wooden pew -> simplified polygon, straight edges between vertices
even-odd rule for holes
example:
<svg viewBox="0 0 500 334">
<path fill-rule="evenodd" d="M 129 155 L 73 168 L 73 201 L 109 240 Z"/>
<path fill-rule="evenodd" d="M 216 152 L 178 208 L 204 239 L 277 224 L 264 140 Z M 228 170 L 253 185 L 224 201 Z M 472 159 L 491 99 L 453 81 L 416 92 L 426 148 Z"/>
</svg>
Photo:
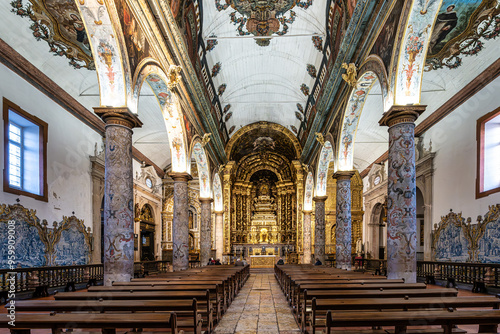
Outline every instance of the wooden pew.
<svg viewBox="0 0 500 334">
<path fill-rule="evenodd" d="M 472 297 L 442 297 L 438 298 L 434 297 L 398 298 L 370 298 L 348 299 L 312 299 L 311 313 L 305 313 L 301 322 L 301 328 L 302 332 L 308 332 L 306 328 L 311 327 L 311 332 L 315 333 L 318 328 L 325 327 L 325 315 L 328 310 L 333 312 L 342 311 L 379 310 L 397 309 L 401 310 L 436 309 L 484 307 L 495 309 L 499 309 L 500 303 L 500 299 L 493 296 L 476 296 Z"/>
<path fill-rule="evenodd" d="M 152 312 L 157 311 L 168 312 L 175 311 L 178 317 L 177 322 L 177 327 L 188 329 L 196 334 L 201 334 L 203 321 L 199 311 L 196 299 L 191 300 L 170 300 L 166 301 L 160 300 L 129 300 L 125 303 L 120 300 L 100 300 L 96 301 L 92 300 L 83 301 L 59 300 L 22 300 L 16 302 L 16 311 L 19 312 L 97 312 L 103 313 L 116 312 Z M 206 326 L 208 333 L 212 333 L 213 329 L 213 324 L 211 316 Z M 191 318 L 190 320 L 182 321 L 181 317 Z M 89 314 L 93 317 L 93 313 Z"/>
<path fill-rule="evenodd" d="M 361 327 L 384 326 L 395 326 L 394 334 L 407 334 L 407 326 L 443 326 L 443 334 L 451 334 L 455 325 L 474 324 L 479 324 L 479 333 L 497 333 L 498 325 L 500 321 L 500 310 L 483 310 L 479 311 L 473 310 L 447 311 L 437 310 L 429 310 L 425 311 L 381 311 L 337 312 L 327 311 L 326 322 L 326 334 L 332 334 L 335 327 Z M 338 333 L 349 334 L 344 329 Z"/>
<path fill-rule="evenodd" d="M 237 281 L 234 276 L 221 275 L 219 276 L 207 276 L 203 275 L 203 280 L 222 281 L 222 286 L 224 290 L 224 312 L 235 297 L 238 290 L 237 285 Z M 165 278 L 157 277 L 153 278 L 149 277 L 142 279 L 135 279 L 130 282 L 135 284 L 139 282 L 143 284 L 157 284 L 166 280 L 170 282 L 174 282 L 174 280 L 170 278 Z M 197 284 L 197 282 L 200 278 L 200 276 L 186 276 L 181 278 L 177 278 L 176 280 L 182 281 L 186 284 Z M 121 283 L 118 285 L 116 281 L 113 285 L 119 286 L 126 283 Z"/>
<path fill-rule="evenodd" d="M 388 289 L 426 289 L 426 284 L 422 283 L 390 283 L 388 282 L 370 283 L 367 284 L 363 283 L 340 284 L 328 282 L 329 283 L 321 283 L 309 284 L 311 283 L 298 284 L 291 292 L 291 298 L 298 298 L 304 290 L 308 290 L 310 292 L 316 290 L 372 290 L 377 289 L 381 290 Z M 301 302 L 299 298 L 296 302 L 297 303 Z"/>
<path fill-rule="evenodd" d="M 361 290 L 314 290 L 310 292 L 306 290 L 303 293 L 303 299 L 298 301 L 298 303 L 295 308 L 297 317 L 299 317 L 299 323 L 306 317 L 305 312 L 311 312 L 308 308 L 312 303 L 312 298 L 321 299 L 344 299 L 367 298 L 398 298 L 431 297 L 456 297 L 458 293 L 458 290 L 453 288 L 437 288 L 435 289 L 411 289 Z"/>
<path fill-rule="evenodd" d="M 96 292 L 83 292 L 79 291 L 70 293 L 58 293 L 54 295 L 55 300 L 122 300 L 120 301 L 129 300 L 127 301 L 133 300 L 137 301 L 144 300 L 187 300 L 197 299 L 199 307 L 206 306 L 207 322 L 214 321 L 209 318 L 215 318 L 218 322 L 222 316 L 219 302 L 216 304 L 214 311 L 212 308 L 212 301 L 210 291 L 206 290 L 207 291 L 139 291 L 125 292 L 121 291 L 115 292 L 110 291 Z M 211 316 L 215 313 L 215 317 Z"/>
<path fill-rule="evenodd" d="M 179 284 L 166 285 L 155 284 L 151 285 L 141 285 L 135 286 L 123 285 L 103 286 L 89 287 L 87 292 L 130 292 L 167 291 L 209 291 L 209 299 L 213 306 L 215 321 L 220 321 L 222 313 L 226 311 L 227 307 L 225 303 L 226 298 L 225 293 L 221 286 L 213 284 L 189 284 L 185 285 Z"/>
<path fill-rule="evenodd" d="M 41 314 L 35 313 L 25 314 L 21 313 L 16 315 L 14 328 L 7 323 L 11 320 L 6 317 L 0 317 L 0 328 L 9 328 L 13 334 L 29 334 L 32 329 L 52 329 L 52 333 L 61 333 L 63 329 L 78 329 L 101 328 L 103 334 L 115 334 L 117 328 L 121 329 L 140 328 L 156 328 L 165 329 L 175 334 L 180 334 L 184 332 L 177 329 L 177 318 L 175 313 L 140 313 L 136 314 L 132 317 L 128 314 L 119 314 L 97 313 L 89 315 L 88 313 L 47 313 Z"/>
</svg>

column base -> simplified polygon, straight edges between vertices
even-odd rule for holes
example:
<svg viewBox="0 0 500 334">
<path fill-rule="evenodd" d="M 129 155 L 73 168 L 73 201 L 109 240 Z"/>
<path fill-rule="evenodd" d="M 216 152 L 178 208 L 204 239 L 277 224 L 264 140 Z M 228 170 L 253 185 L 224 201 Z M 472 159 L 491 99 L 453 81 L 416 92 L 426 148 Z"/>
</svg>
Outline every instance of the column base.
<svg viewBox="0 0 500 334">
<path fill-rule="evenodd" d="M 104 274 L 104 278 L 103 283 L 104 286 L 111 286 L 113 282 L 130 282 L 133 277 L 133 273 L 131 274 Z"/>
<path fill-rule="evenodd" d="M 417 281 L 417 273 L 415 272 L 391 272 L 387 273 L 387 278 L 390 279 L 404 279 L 405 283 L 416 283 Z"/>
</svg>

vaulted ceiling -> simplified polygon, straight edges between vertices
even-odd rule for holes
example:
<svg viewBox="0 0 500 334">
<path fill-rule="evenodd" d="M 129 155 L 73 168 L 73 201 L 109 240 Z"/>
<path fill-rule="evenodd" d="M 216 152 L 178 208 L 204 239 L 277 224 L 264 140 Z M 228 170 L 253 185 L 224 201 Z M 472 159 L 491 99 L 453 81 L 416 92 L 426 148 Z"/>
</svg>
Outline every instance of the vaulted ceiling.
<svg viewBox="0 0 500 334">
<path fill-rule="evenodd" d="M 328 62 L 328 72 L 333 68 L 332 63 L 342 43 L 347 44 L 353 41 L 339 38 L 344 33 L 363 28 L 371 18 L 349 24 L 350 20 L 371 5 L 372 1 L 359 2 L 356 9 L 351 8 L 357 1 L 283 0 L 270 1 L 228 0 L 210 0 L 206 1 L 180 1 L 197 7 L 199 38 L 204 52 L 199 52 L 199 46 L 191 46 L 202 60 L 220 103 L 220 116 L 218 120 L 230 137 L 235 135 L 241 127 L 261 121 L 278 123 L 294 132 L 299 129 L 299 140 L 303 146 L 308 136 L 314 138 L 314 130 L 310 126 L 315 116 L 305 106 L 313 104 L 313 89 L 319 86 L 320 69 Z M 66 57 L 57 55 L 43 39 L 36 38 L 31 18 L 16 13 L 16 4 L 20 2 L 25 9 L 30 2 L 67 3 L 66 0 L 18 0 L 0 2 L 0 38 L 13 48 L 90 111 L 100 103 L 96 71 L 72 66 Z M 428 105 L 426 112 L 417 120 L 417 125 L 499 58 L 500 39 L 492 37 L 482 41 L 480 51 L 468 51 L 457 68 L 442 68 L 424 72 L 421 103 Z M 134 129 L 133 145 L 163 169 L 171 162 L 167 134 L 157 102 L 149 87 L 144 84 L 139 101 L 139 117 L 144 124 L 141 129 Z M 370 91 L 360 120 L 354 151 L 354 166 L 361 171 L 387 150 L 387 129 L 377 125 L 383 110 L 380 89 L 377 82 Z M 368 49 L 388 16 L 382 10 L 375 24 L 361 35 L 350 35 L 357 41 L 371 34 L 365 45 Z M 245 139 L 245 145 L 235 147 L 251 150 L 256 138 L 269 136 L 257 132 L 254 137 Z M 337 3 L 342 4 L 344 13 L 337 23 L 335 14 L 339 7 Z M 328 34 L 339 33 L 337 38 L 330 37 L 329 47 L 332 53 L 326 54 Z M 393 1 L 382 1 L 388 9 Z M 287 151 L 286 147 L 276 147 L 276 151 Z M 329 108 L 321 117 L 335 111 Z M 331 75 L 340 75 L 332 70 Z M 466 5 L 467 1 L 456 1 Z M 306 116 L 308 122 L 301 122 Z M 480 3 L 492 3 L 485 0 Z M 474 5 L 478 8 L 479 0 Z"/>
<path fill-rule="evenodd" d="M 204 1 L 202 36 L 205 42 L 217 41 L 215 47 L 207 53 L 209 69 L 219 63 L 220 71 L 213 79 L 215 87 L 226 85 L 225 91 L 220 97 L 223 106 L 230 105 L 231 116 L 225 125 L 229 129 L 234 126 L 238 129 L 246 125 L 259 121 L 275 122 L 291 129 L 300 129 L 300 121 L 296 116 L 297 104 L 305 105 L 309 94 L 300 89 L 302 85 L 312 88 L 317 74 L 311 72 L 319 68 L 323 54 L 314 47 L 312 37 L 324 39 L 326 32 L 326 1 L 299 2 L 294 0 L 270 1 L 246 1 L 234 0 L 231 6 L 223 5 L 218 1 Z"/>
</svg>

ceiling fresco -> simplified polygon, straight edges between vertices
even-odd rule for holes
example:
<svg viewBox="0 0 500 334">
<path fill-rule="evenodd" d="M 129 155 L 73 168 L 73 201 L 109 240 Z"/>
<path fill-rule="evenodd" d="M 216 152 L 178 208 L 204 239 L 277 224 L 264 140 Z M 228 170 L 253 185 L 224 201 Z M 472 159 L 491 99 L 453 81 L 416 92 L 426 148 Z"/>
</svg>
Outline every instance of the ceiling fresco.
<svg viewBox="0 0 500 334">
<path fill-rule="evenodd" d="M 313 4 L 312 0 L 305 1 L 287 0 L 265 0 L 261 1 L 251 0 L 227 0 L 225 5 L 221 5 L 219 0 L 215 0 L 217 10 L 222 11 L 231 6 L 235 11 L 230 14 L 230 20 L 236 26 L 237 31 L 240 36 L 253 35 L 257 37 L 267 37 L 275 34 L 279 36 L 285 35 L 289 29 L 289 24 L 294 23 L 297 15 L 295 11 L 291 10 L 295 6 L 306 9 Z M 260 46 L 269 46 L 270 42 L 270 38 L 256 38 L 255 41 Z"/>
<path fill-rule="evenodd" d="M 36 40 L 43 40 L 47 42 L 49 46 L 48 50 L 53 55 L 67 58 L 71 66 L 77 69 L 84 68 L 91 70 L 95 70 L 95 65 L 93 60 L 89 42 L 85 28 L 77 7 L 74 1 L 60 0 L 31 0 L 27 1 L 15 0 L 11 2 L 12 12 L 22 17 L 29 18 L 32 22 L 30 27 Z"/>
<path fill-rule="evenodd" d="M 370 53 L 379 55 L 384 63 L 386 70 L 390 69 L 391 59 L 394 43 L 395 38 L 403 6 L 404 1 L 396 1 L 393 8 L 391 12 L 387 18 L 374 44 Z"/>
<path fill-rule="evenodd" d="M 426 71 L 446 67 L 450 69 L 460 67 L 464 56 L 476 55 L 484 48 L 488 40 L 496 38 L 500 32 L 500 1 L 496 0 L 443 0 L 431 37 L 426 62 Z"/>
<path fill-rule="evenodd" d="M 115 4 L 123 31 L 132 73 L 134 73 L 137 66 L 141 60 L 149 56 L 150 45 L 147 41 L 144 33 L 136 20 L 127 4 L 123 1 L 115 1 Z"/>
</svg>

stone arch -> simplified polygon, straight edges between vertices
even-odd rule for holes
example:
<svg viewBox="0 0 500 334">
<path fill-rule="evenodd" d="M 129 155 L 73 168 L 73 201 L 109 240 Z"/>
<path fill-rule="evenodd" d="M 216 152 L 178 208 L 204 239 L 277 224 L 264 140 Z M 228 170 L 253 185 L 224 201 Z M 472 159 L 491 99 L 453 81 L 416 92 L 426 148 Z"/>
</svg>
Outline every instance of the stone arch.
<svg viewBox="0 0 500 334">
<path fill-rule="evenodd" d="M 359 123 L 359 119 L 369 92 L 378 78 L 375 72 L 370 70 L 361 74 L 356 85 L 352 90 L 349 97 L 344 114 L 340 138 L 340 142 L 338 146 L 337 165 L 337 170 L 350 170 L 354 169 L 353 163 L 354 155 L 353 149 L 354 145 L 357 128 Z"/>
<path fill-rule="evenodd" d="M 222 212 L 223 210 L 223 198 L 222 185 L 219 174 L 215 172 L 213 179 L 213 190 L 214 206 L 214 210 L 218 212 Z"/>
<path fill-rule="evenodd" d="M 382 94 L 383 100 L 384 112 L 389 110 L 393 103 L 391 99 L 393 96 L 389 89 L 388 71 L 384 64 L 382 59 L 378 55 L 372 54 L 366 58 L 360 67 L 359 73 L 373 72 L 376 76 L 379 82 Z"/>
<path fill-rule="evenodd" d="M 321 150 L 320 154 L 318 158 L 317 176 L 316 183 L 316 192 L 315 196 L 325 196 L 327 188 L 327 179 L 329 166 L 332 161 L 333 163 L 334 154 L 333 147 L 330 141 L 326 141 L 323 146 Z"/>
<path fill-rule="evenodd" d="M 284 134 L 293 146 L 295 153 L 296 158 L 300 157 L 302 153 L 302 148 L 300 143 L 295 135 L 290 130 L 283 126 L 279 124 L 266 122 L 257 122 L 246 126 L 240 129 L 233 135 L 231 137 L 225 148 L 226 154 L 227 157 L 231 157 L 234 147 L 238 140 L 242 137 L 247 133 L 261 128 L 267 128 Z"/>
<path fill-rule="evenodd" d="M 442 1 L 413 1 L 405 27 L 404 34 L 401 43 L 400 52 L 397 59 L 397 67 L 395 75 L 394 90 L 394 104 L 399 105 L 419 104 L 421 89 L 423 72 L 425 65 L 425 60 L 435 20 L 441 5 Z"/>
<path fill-rule="evenodd" d="M 371 246 L 371 253 L 374 258 L 378 258 L 381 254 L 380 249 L 387 246 L 383 244 L 386 242 L 387 227 L 384 223 L 386 219 L 387 211 L 385 207 L 385 204 L 381 202 L 377 202 L 373 207 L 370 219 L 370 224 L 372 240 L 368 241 L 372 243 Z"/>
<path fill-rule="evenodd" d="M 128 107 L 132 113 L 136 113 L 137 111 L 132 92 L 131 76 L 132 76 L 124 39 L 123 34 L 116 30 L 121 30 L 117 13 L 114 3 L 110 1 L 105 3 L 101 0 L 88 0 L 76 2 L 85 25 L 89 39 L 97 73 L 100 93 L 100 105 L 108 107 Z"/>
<path fill-rule="evenodd" d="M 210 187 L 211 183 L 210 178 L 210 173 L 209 162 L 204 148 L 199 137 L 195 137 L 192 143 L 190 151 L 190 156 L 192 157 L 194 156 L 197 166 L 200 188 L 200 198 L 211 198 L 211 191 Z"/>
<path fill-rule="evenodd" d="M 168 87 L 168 80 L 165 72 L 157 63 L 150 59 L 141 63 L 142 67 L 138 72 L 134 81 L 134 96 L 138 96 L 144 82 L 148 83 L 157 99 L 164 119 L 167 131 L 172 158 L 171 168 L 173 172 L 187 172 L 189 163 L 187 156 L 188 148 L 187 141 L 180 103 L 178 98 Z"/>
<path fill-rule="evenodd" d="M 312 207 L 314 192 L 314 180 L 313 173 L 309 172 L 307 175 L 304 190 L 304 210 L 307 211 L 312 211 Z"/>
</svg>

